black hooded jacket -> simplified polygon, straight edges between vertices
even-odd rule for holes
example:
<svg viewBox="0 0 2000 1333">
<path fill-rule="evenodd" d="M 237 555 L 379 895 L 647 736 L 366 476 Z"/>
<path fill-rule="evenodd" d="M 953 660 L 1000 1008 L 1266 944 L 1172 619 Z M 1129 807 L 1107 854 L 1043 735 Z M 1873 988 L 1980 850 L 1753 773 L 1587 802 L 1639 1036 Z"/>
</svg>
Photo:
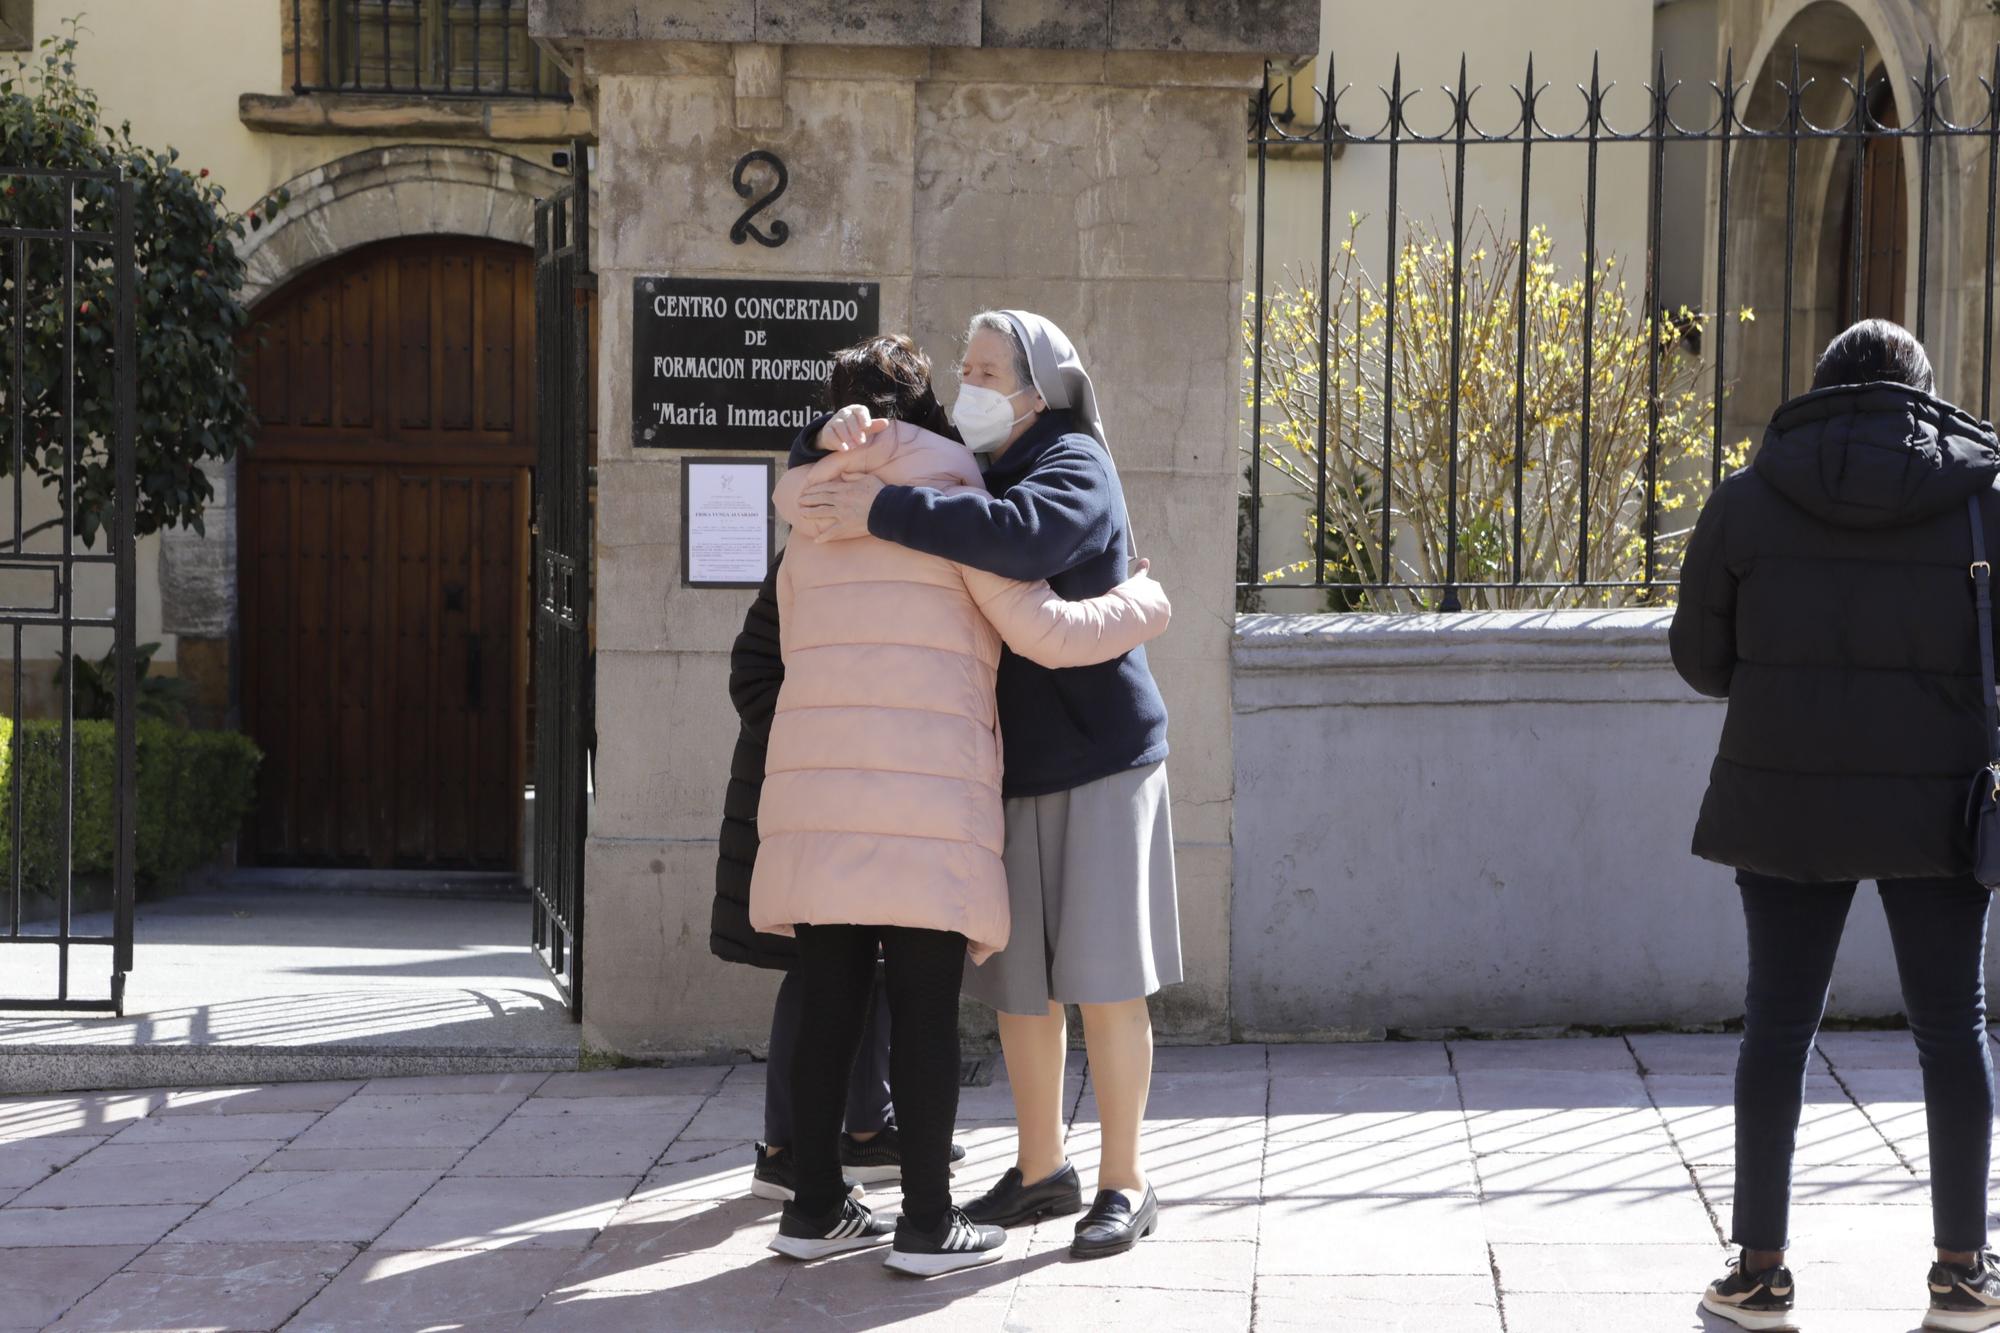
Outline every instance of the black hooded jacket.
<svg viewBox="0 0 2000 1333">
<path fill-rule="evenodd" d="M 750 885 L 760 844 L 757 821 L 771 724 L 784 675 L 776 587 L 778 566 L 775 562 L 749 611 L 730 655 L 729 692 L 741 723 L 725 794 L 711 922 L 710 952 L 722 960 L 787 971 L 797 959 L 794 939 L 754 931 L 749 920 Z"/>
<path fill-rule="evenodd" d="M 1696 691 L 1728 700 L 1725 726 L 1693 842 L 1697 856 L 1797 882 L 1961 875 L 1972 866 L 1966 802 L 1974 774 L 1986 761 L 1967 498 L 1980 495 L 1989 554 L 2000 560 L 2000 506 L 1991 498 L 2000 459 L 1992 427 L 1934 397 L 1900 385 L 1875 384 L 1814 391 L 1779 408 L 1751 467 L 1726 479 L 1704 507 L 1689 546 L 1670 638 L 1675 668 Z"/>
</svg>

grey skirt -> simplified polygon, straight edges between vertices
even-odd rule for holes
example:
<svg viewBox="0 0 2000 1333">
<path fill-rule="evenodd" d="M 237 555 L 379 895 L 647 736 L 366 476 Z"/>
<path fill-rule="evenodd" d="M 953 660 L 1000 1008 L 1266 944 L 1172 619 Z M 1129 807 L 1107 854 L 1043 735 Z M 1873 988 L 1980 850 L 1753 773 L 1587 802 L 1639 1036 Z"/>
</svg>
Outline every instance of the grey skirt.
<svg viewBox="0 0 2000 1333">
<path fill-rule="evenodd" d="M 1005 864 L 1012 913 L 1009 947 L 965 973 L 964 992 L 1004 1013 L 1046 1015 L 1051 1001 L 1066 1004 L 1114 1003 L 1144 997 L 1183 978 L 1168 780 L 1163 764 L 1153 764 L 1050 795 L 1006 800 Z"/>
</svg>

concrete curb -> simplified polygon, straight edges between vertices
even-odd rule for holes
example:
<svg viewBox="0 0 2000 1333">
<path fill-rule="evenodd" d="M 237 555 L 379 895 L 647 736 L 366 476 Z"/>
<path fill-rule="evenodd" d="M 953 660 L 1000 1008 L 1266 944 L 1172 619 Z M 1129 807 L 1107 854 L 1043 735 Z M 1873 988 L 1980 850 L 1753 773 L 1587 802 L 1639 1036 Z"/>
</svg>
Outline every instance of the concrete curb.
<svg viewBox="0 0 2000 1333">
<path fill-rule="evenodd" d="M 381 1078 L 426 1075 L 569 1071 L 581 1068 L 581 1041 L 574 1050 L 507 1048 L 339 1045 L 309 1046 L 186 1046 L 102 1047 L 53 1045 L 0 1047 L 0 1094 L 44 1093 L 165 1086 L 200 1086 Z"/>
</svg>

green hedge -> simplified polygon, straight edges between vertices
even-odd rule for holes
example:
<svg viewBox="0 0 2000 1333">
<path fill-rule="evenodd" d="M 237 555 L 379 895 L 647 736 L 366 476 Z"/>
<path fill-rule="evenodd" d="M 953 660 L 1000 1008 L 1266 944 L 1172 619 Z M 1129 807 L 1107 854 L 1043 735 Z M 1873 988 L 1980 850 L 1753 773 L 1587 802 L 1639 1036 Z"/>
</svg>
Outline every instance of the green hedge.
<svg viewBox="0 0 2000 1333">
<path fill-rule="evenodd" d="M 255 776 L 263 755 L 248 737 L 230 731 L 198 731 L 142 718 L 137 735 L 137 874 L 142 882 L 170 881 L 216 858 L 238 830 L 253 801 Z M 50 719 L 21 723 L 19 771 L 14 768 L 13 722 L 0 716 L 0 878 L 11 861 L 14 787 L 19 781 L 23 806 L 23 878 L 26 886 L 47 890 L 61 879 L 59 827 L 62 811 L 61 723 Z M 114 723 L 80 720 L 74 723 L 75 760 L 73 869 L 76 875 L 110 874 L 113 856 Z"/>
</svg>

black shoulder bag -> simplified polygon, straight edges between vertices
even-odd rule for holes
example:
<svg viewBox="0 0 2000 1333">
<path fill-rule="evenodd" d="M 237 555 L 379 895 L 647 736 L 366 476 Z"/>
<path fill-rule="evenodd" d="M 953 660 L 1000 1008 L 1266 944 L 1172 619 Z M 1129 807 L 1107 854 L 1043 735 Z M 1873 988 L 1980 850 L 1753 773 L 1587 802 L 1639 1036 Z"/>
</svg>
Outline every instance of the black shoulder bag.
<svg viewBox="0 0 2000 1333">
<path fill-rule="evenodd" d="M 1973 561 L 1969 570 L 1974 583 L 1982 674 L 1984 730 L 1988 762 L 1975 776 L 1968 802 L 1968 816 L 1972 826 L 1974 878 L 1988 889 L 2000 888 L 2000 703 L 1996 703 L 1996 690 L 1992 616 L 1991 566 L 1987 559 L 1981 509 L 1978 494 L 1968 499 L 1971 522 Z"/>
</svg>

